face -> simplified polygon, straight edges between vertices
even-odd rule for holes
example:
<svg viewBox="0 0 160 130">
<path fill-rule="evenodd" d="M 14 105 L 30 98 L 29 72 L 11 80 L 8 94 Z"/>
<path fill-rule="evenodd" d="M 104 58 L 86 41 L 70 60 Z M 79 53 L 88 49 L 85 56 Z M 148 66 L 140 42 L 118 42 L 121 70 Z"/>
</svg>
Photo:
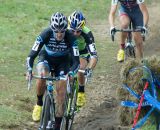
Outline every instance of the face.
<svg viewBox="0 0 160 130">
<path fill-rule="evenodd" d="M 57 31 L 56 33 L 55 31 L 55 36 L 57 41 L 62 41 L 63 40 L 65 35 L 65 31 Z"/>
<path fill-rule="evenodd" d="M 73 34 L 77 37 L 81 35 L 82 30 L 72 30 Z"/>
</svg>

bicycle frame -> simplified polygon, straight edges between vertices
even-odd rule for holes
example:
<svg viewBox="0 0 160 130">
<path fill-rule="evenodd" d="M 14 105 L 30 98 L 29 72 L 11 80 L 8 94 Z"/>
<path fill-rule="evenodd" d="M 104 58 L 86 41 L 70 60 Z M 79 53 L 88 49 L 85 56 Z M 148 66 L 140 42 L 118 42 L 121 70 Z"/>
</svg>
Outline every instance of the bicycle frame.
<svg viewBox="0 0 160 130">
<path fill-rule="evenodd" d="M 77 111 L 76 101 L 77 101 L 78 88 L 78 84 L 77 77 L 74 77 L 74 78 L 71 82 L 68 76 L 67 81 L 67 90 L 66 99 L 65 106 L 66 106 L 63 119 L 62 120 L 61 126 L 60 130 L 71 130 L 73 121 L 74 119 L 74 117 Z M 71 83 L 72 81 L 72 85 Z"/>
<path fill-rule="evenodd" d="M 44 104 L 42 110 L 40 121 L 40 125 L 39 130 L 44 130 L 52 128 L 54 128 L 55 122 L 55 105 L 53 92 L 55 87 L 53 85 L 53 81 L 57 81 L 61 79 L 60 78 L 52 77 L 37 76 L 33 75 L 32 77 L 36 79 L 40 79 L 47 80 L 47 87 L 45 95 Z M 49 118 L 48 116 L 47 118 L 48 114 L 45 113 L 47 112 L 46 111 L 49 109 L 49 111 L 47 113 L 49 113 Z M 28 84 L 31 85 L 31 80 L 30 80 Z M 49 100 L 49 106 L 46 105 L 48 105 L 47 103 Z M 48 118 L 48 120 L 45 119 Z M 48 106 L 49 108 L 47 108 Z"/>
</svg>

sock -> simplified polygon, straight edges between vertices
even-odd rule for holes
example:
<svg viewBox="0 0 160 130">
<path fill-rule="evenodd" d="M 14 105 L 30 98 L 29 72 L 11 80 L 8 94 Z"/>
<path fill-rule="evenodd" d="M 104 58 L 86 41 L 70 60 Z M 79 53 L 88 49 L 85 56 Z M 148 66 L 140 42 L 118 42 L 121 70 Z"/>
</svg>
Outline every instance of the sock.
<svg viewBox="0 0 160 130">
<path fill-rule="evenodd" d="M 42 98 L 43 100 L 43 95 L 39 95 L 41 96 L 37 95 L 37 105 L 42 106 L 43 106 L 43 101 Z"/>
<path fill-rule="evenodd" d="M 125 44 L 123 44 L 125 43 L 121 44 L 121 49 L 124 49 L 125 48 Z"/>
<path fill-rule="evenodd" d="M 55 117 L 55 130 L 60 130 L 61 120 L 62 122 L 62 117 Z"/>
<path fill-rule="evenodd" d="M 79 85 L 79 92 L 85 92 L 84 88 L 85 88 L 83 84 L 83 86 Z"/>
</svg>

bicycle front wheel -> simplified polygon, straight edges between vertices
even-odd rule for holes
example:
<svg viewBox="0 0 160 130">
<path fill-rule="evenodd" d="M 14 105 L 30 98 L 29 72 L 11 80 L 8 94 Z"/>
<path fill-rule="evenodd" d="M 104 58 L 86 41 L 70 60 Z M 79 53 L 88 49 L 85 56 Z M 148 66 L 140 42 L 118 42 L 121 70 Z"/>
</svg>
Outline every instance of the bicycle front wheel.
<svg viewBox="0 0 160 130">
<path fill-rule="evenodd" d="M 76 102 L 77 100 L 77 91 L 78 93 L 77 84 L 77 79 L 74 79 L 73 83 L 71 87 L 71 92 L 68 96 L 67 94 L 66 101 L 66 105 L 65 103 L 66 107 L 65 111 L 62 121 L 61 126 L 61 130 L 71 130 L 72 128 L 72 126 L 75 114 L 77 110 Z"/>
<path fill-rule="evenodd" d="M 43 104 L 43 109 L 41 117 L 40 126 L 40 130 L 47 130 L 49 127 L 49 129 L 53 129 L 54 127 L 55 117 L 55 113 L 54 100 L 51 99 L 52 96 L 48 95 L 45 97 L 44 106 Z"/>
</svg>

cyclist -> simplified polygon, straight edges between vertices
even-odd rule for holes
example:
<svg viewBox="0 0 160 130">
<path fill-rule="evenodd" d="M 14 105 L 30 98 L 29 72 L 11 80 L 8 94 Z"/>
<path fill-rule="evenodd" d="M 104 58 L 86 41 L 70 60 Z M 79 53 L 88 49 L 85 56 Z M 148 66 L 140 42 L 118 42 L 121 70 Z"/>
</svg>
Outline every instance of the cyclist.
<svg viewBox="0 0 160 130">
<path fill-rule="evenodd" d="M 128 28 L 131 20 L 133 28 L 134 29 L 136 29 L 141 28 L 145 35 L 147 32 L 147 27 L 149 19 L 149 16 L 147 8 L 144 2 L 144 0 L 112 0 L 111 9 L 109 15 L 109 22 L 111 27 L 110 28 L 110 34 L 114 33 L 115 29 L 114 20 L 116 19 L 114 18 L 117 8 L 118 2 L 120 2 L 120 10 L 119 8 L 120 22 L 121 28 L 124 29 Z M 139 32 L 135 32 L 134 34 L 133 32 L 135 42 L 136 44 L 136 57 L 140 59 L 143 58 L 143 47 L 141 33 Z M 124 56 L 125 40 L 127 36 L 127 33 L 123 32 L 121 34 L 120 45 L 120 49 L 118 52 L 117 57 L 117 61 L 121 62 L 122 61 L 124 60 Z"/>
<path fill-rule="evenodd" d="M 72 33 L 76 36 L 78 44 L 78 46 L 80 54 L 80 68 L 81 70 L 85 70 L 87 73 L 88 77 L 90 77 L 92 76 L 92 72 L 95 67 L 97 63 L 97 53 L 96 49 L 93 35 L 91 31 L 88 27 L 85 26 L 85 18 L 82 13 L 83 12 L 78 11 L 74 11 L 68 18 L 69 24 L 69 28 Z M 79 91 L 78 93 L 77 102 L 77 106 L 81 107 L 85 104 L 86 100 L 85 93 L 85 78 L 84 73 L 78 72 Z"/>
<path fill-rule="evenodd" d="M 61 13 L 57 12 L 51 16 L 50 25 L 49 27 L 44 30 L 43 31 L 37 38 L 32 48 L 28 57 L 27 58 L 27 68 L 28 72 L 32 72 L 33 64 L 34 60 L 37 56 L 39 54 L 38 64 L 37 65 L 37 69 L 38 75 L 40 75 L 47 76 L 51 70 L 54 70 L 55 77 L 63 77 L 63 80 L 57 81 L 56 86 L 56 94 L 57 92 L 56 99 L 56 130 L 59 130 L 60 124 L 62 119 L 64 106 L 63 106 L 66 89 L 66 80 L 64 80 L 64 77 L 66 77 L 68 72 L 72 76 L 78 71 L 79 63 L 79 52 L 75 36 L 71 33 L 69 31 L 67 28 L 68 24 L 68 21 L 66 17 Z M 45 80 L 37 79 L 36 83 L 37 95 L 37 103 L 34 107 L 32 117 L 34 121 L 38 121 L 40 120 L 40 116 L 42 109 L 43 102 L 42 98 L 46 88 L 45 84 Z M 72 60 L 74 61 L 72 66 L 70 68 L 70 55 L 72 56 Z M 29 76 L 29 73 L 27 73 L 27 76 Z"/>
</svg>

